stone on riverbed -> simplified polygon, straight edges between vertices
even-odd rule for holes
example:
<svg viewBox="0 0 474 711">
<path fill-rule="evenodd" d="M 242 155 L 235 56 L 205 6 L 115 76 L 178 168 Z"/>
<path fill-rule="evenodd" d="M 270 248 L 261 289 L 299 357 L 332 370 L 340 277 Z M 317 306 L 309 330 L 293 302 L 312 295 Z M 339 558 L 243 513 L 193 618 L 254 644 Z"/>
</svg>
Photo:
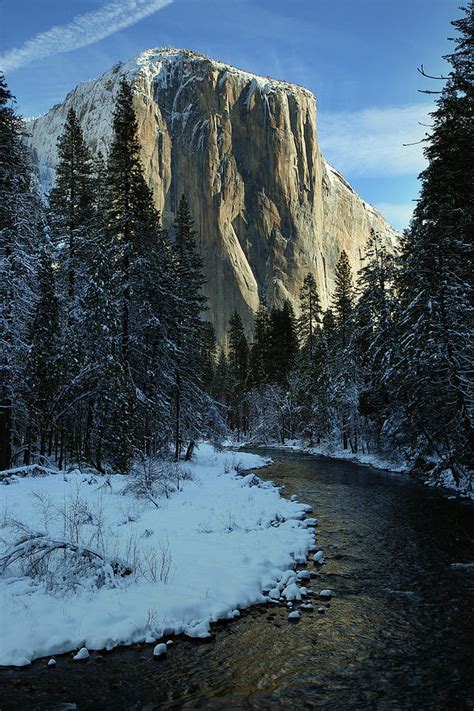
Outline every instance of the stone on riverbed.
<svg viewBox="0 0 474 711">
<path fill-rule="evenodd" d="M 291 611 L 288 616 L 288 620 L 292 622 L 297 621 L 301 618 L 301 613 L 298 611 Z"/>
<path fill-rule="evenodd" d="M 319 594 L 319 597 L 325 599 L 330 599 L 332 596 L 332 591 L 328 589 L 323 589 L 325 590 L 321 590 Z"/>
<path fill-rule="evenodd" d="M 156 645 L 153 651 L 153 656 L 156 658 L 166 656 L 167 652 L 167 645 L 163 643 L 159 643 L 161 644 Z"/>
<path fill-rule="evenodd" d="M 313 560 L 315 564 L 322 565 L 324 562 L 324 556 L 322 551 L 320 550 L 319 549 L 313 557 Z"/>
</svg>

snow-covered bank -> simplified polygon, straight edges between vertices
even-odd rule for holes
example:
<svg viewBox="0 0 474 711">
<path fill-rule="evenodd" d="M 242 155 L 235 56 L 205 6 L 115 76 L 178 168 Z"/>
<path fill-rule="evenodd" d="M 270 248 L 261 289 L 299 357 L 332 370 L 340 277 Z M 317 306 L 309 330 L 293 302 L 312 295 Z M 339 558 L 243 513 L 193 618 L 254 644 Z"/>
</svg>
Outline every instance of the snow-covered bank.
<svg viewBox="0 0 474 711">
<path fill-rule="evenodd" d="M 323 444 L 319 446 L 308 447 L 302 440 L 296 439 L 294 440 L 287 440 L 285 444 L 275 442 L 267 443 L 263 445 L 251 445 L 284 450 L 300 452 L 313 455 L 327 457 L 333 459 L 346 460 L 384 470 L 399 473 L 408 472 L 408 466 L 406 462 L 399 460 L 389 460 L 379 455 L 360 452 L 354 453 L 349 450 L 345 450 L 341 447 L 337 447 Z M 246 446 L 244 443 L 239 446 Z"/>
<path fill-rule="evenodd" d="M 257 445 L 253 444 L 252 446 L 259 446 L 276 449 L 299 452 L 307 454 L 326 457 L 332 459 L 350 461 L 359 464 L 394 473 L 410 473 L 410 464 L 401 458 L 395 459 L 387 459 L 380 455 L 360 452 L 354 453 L 339 447 L 324 445 L 309 447 L 301 440 L 295 440 L 287 440 L 285 444 L 274 442 Z M 474 493 L 470 488 L 470 480 L 468 475 L 457 484 L 450 469 L 436 475 L 418 475 L 418 479 L 428 486 L 435 488 L 441 488 L 455 493 L 458 497 L 474 501 Z M 232 446 L 246 447 L 245 442 L 238 445 L 228 443 Z"/>
<path fill-rule="evenodd" d="M 281 498 L 278 488 L 249 474 L 242 476 L 237 473 L 269 463 L 261 456 L 240 452 L 216 452 L 208 445 L 201 445 L 193 463 L 183 466 L 189 474 L 178 482 L 177 490 L 154 500 L 124 491 L 131 477 L 116 475 L 108 478 L 88 473 L 73 472 L 9 478 L 9 485 L 0 485 L 0 558 L 25 531 L 47 532 L 48 540 L 74 540 L 80 546 L 102 551 L 105 560 L 124 560 L 133 571 L 129 576 L 107 578 L 99 586 L 97 576 L 71 574 L 58 558 L 51 571 L 38 564 L 34 572 L 14 563 L 0 574 L 0 665 L 26 665 L 36 658 L 81 649 L 97 650 L 137 642 L 154 642 L 165 635 L 184 633 L 192 637 L 208 636 L 211 622 L 238 616 L 238 609 L 270 600 L 263 592 L 273 589 L 296 564 L 305 562 L 314 540 L 314 528 L 303 521 L 306 506 Z"/>
</svg>

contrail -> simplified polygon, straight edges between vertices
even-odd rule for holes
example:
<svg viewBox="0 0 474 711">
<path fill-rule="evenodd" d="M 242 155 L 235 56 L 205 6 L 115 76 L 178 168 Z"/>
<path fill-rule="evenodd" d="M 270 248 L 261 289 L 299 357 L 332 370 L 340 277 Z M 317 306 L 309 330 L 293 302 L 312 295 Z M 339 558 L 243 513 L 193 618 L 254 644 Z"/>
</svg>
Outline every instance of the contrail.
<svg viewBox="0 0 474 711">
<path fill-rule="evenodd" d="M 6 73 L 27 65 L 36 60 L 90 45 L 140 21 L 173 2 L 173 0 L 118 0 L 105 5 L 99 10 L 75 16 L 68 24 L 53 27 L 47 31 L 38 34 L 20 47 L 12 49 L 0 56 L 0 70 Z"/>
</svg>

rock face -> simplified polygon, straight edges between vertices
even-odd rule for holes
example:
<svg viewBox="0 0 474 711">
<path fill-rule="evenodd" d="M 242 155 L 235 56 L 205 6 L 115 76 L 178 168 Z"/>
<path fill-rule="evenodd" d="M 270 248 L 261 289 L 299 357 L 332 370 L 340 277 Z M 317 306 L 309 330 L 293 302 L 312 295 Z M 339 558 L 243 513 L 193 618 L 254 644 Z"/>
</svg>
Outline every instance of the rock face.
<svg viewBox="0 0 474 711">
<path fill-rule="evenodd" d="M 303 87 L 256 76 L 183 49 L 151 49 L 105 73 L 100 79 L 80 84 L 65 100 L 29 125 L 32 143 L 37 152 L 44 183 L 53 181 L 57 140 L 70 107 L 75 109 L 91 149 L 107 154 L 115 96 L 123 75 L 133 83 L 144 169 L 165 226 L 171 225 L 181 193 L 186 195 L 196 223 L 205 268 L 211 318 L 221 339 L 225 333 L 230 315 L 236 308 L 249 331 L 262 294 L 269 304 L 279 306 L 288 298 L 298 311 L 299 291 L 304 277 L 309 270 L 315 275 L 324 307 L 330 302 L 335 266 L 342 248 L 347 251 L 353 270 L 357 270 L 372 226 L 391 244 L 398 236 L 378 211 L 363 201 L 323 158 L 317 142 L 315 97 Z"/>
</svg>

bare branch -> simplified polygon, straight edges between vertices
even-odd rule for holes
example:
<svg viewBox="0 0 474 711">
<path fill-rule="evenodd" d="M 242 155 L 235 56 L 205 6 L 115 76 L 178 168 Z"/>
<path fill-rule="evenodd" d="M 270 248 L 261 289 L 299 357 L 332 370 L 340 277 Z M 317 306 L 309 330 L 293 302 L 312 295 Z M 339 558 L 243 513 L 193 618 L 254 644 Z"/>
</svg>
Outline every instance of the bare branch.
<svg viewBox="0 0 474 711">
<path fill-rule="evenodd" d="M 423 76 L 427 78 L 438 80 L 447 80 L 448 78 L 449 77 L 441 76 L 435 76 L 427 74 L 424 69 L 424 65 L 422 64 L 421 63 L 420 67 L 417 67 L 417 71 Z"/>
</svg>

